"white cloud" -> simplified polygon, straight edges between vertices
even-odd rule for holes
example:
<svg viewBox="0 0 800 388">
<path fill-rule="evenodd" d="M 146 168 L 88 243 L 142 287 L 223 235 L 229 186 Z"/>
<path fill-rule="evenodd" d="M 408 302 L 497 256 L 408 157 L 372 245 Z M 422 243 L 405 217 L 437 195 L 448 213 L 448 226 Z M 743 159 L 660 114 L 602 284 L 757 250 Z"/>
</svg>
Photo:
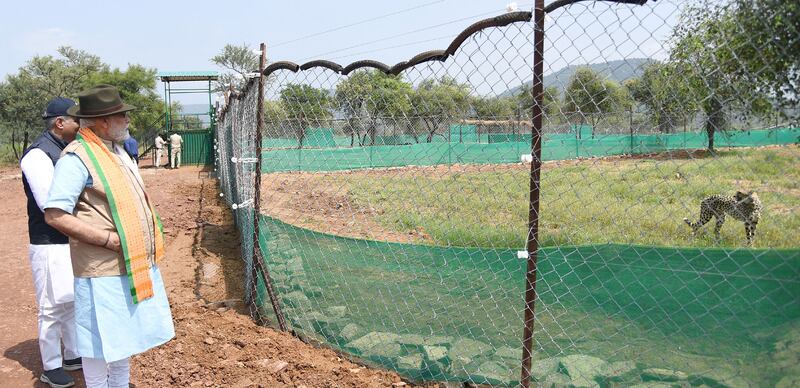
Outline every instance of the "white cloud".
<svg viewBox="0 0 800 388">
<path fill-rule="evenodd" d="M 54 27 L 29 32 L 25 34 L 13 44 L 16 49 L 30 55 L 47 55 L 54 54 L 59 46 L 75 46 L 77 43 L 77 34 L 72 31 L 60 28 Z"/>
</svg>

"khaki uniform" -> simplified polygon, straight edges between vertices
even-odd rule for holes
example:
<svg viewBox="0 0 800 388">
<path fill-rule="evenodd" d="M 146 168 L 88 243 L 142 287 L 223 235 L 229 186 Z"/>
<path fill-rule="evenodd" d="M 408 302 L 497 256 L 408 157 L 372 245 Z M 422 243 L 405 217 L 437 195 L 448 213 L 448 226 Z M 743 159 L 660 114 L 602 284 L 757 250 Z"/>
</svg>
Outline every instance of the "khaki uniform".
<svg viewBox="0 0 800 388">
<path fill-rule="evenodd" d="M 174 133 L 169 137 L 170 147 L 171 147 L 170 164 L 171 168 L 180 168 L 181 156 L 182 137 L 176 133 Z"/>
<path fill-rule="evenodd" d="M 161 167 L 161 158 L 163 154 L 163 148 L 166 143 L 161 137 L 162 136 L 156 136 L 154 144 L 155 145 L 154 162 L 154 166 L 157 168 Z"/>
</svg>

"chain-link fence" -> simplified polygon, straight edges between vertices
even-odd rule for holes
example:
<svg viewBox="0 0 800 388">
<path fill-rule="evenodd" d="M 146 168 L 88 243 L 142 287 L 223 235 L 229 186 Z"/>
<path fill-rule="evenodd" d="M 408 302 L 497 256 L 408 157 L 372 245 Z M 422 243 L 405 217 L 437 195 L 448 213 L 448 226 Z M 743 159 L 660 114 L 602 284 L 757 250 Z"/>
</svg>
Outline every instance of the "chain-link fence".
<svg viewBox="0 0 800 388">
<path fill-rule="evenodd" d="M 800 214 L 800 152 L 796 116 L 798 65 L 798 5 L 772 0 L 694 3 L 667 1 L 581 2 L 562 0 L 529 12 L 514 12 L 473 24 L 443 50 L 426 52 L 391 67 L 372 60 L 343 66 L 327 61 L 272 63 L 222 108 L 216 146 L 220 185 L 241 231 L 249 301 L 257 318 L 418 381 L 446 380 L 497 385 L 578 386 L 791 386 L 800 384 Z M 270 79 L 261 94 L 258 83 Z"/>
</svg>

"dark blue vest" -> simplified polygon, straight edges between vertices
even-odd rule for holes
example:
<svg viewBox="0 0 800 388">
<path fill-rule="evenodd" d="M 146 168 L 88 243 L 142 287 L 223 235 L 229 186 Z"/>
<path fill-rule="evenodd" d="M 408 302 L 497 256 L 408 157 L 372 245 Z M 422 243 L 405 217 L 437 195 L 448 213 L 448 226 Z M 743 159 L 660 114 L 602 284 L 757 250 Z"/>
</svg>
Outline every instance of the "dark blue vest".
<svg viewBox="0 0 800 388">
<path fill-rule="evenodd" d="M 23 173 L 23 184 L 25 193 L 27 197 L 27 206 L 29 233 L 30 244 L 35 245 L 60 244 L 67 244 L 69 238 L 47 224 L 44 219 L 44 215 L 38 207 L 25 175 Z M 52 161 L 54 166 L 60 156 L 61 152 L 67 144 L 47 130 L 32 143 L 29 148 L 25 150 L 23 157 L 31 150 L 37 148 L 43 151 Z"/>
</svg>

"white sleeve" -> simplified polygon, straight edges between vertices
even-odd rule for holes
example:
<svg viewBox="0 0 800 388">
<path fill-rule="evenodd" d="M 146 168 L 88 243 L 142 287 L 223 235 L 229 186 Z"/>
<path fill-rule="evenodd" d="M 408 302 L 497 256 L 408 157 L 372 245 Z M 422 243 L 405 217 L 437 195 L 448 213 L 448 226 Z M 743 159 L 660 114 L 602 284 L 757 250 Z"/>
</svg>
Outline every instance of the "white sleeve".
<svg viewBox="0 0 800 388">
<path fill-rule="evenodd" d="M 40 149 L 31 149 L 20 162 L 21 169 L 33 194 L 35 200 L 40 210 L 44 211 L 44 205 L 47 200 L 54 172 L 54 167 L 51 159 Z"/>
</svg>

